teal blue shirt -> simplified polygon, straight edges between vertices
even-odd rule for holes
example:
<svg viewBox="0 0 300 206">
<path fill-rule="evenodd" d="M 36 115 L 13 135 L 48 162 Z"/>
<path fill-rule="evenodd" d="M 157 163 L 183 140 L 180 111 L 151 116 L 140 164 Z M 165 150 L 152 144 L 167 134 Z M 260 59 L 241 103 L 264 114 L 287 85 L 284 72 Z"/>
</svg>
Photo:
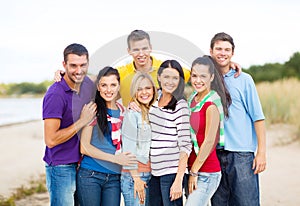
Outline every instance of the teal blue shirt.
<svg viewBox="0 0 300 206">
<path fill-rule="evenodd" d="M 240 152 L 255 152 L 257 147 L 257 138 L 254 126 L 254 122 L 256 121 L 265 119 L 257 91 L 254 82 L 252 78 L 249 74 L 242 72 L 240 76 L 236 78 L 234 77 L 235 71 L 231 69 L 228 73 L 224 75 L 224 79 L 228 90 L 231 96 L 232 102 L 229 108 L 229 118 L 225 120 L 224 124 L 225 130 L 225 150 Z"/>
<path fill-rule="evenodd" d="M 87 155 L 84 155 L 80 165 L 81 167 L 95 171 L 110 174 L 120 174 L 121 170 L 121 166 L 117 164 L 107 161 L 105 161 L 91 157 Z M 111 133 L 109 132 L 108 134 L 103 135 L 103 134 L 98 126 L 98 124 L 96 124 L 93 129 L 91 140 L 91 144 L 99 149 L 104 152 L 112 154 L 115 154 L 116 150 L 116 146 L 112 144 Z M 107 109 L 107 113 L 112 117 L 119 118 L 120 116 L 120 110 L 115 110 Z M 109 130 L 110 131 L 111 131 L 111 124 L 112 123 L 108 122 Z"/>
</svg>

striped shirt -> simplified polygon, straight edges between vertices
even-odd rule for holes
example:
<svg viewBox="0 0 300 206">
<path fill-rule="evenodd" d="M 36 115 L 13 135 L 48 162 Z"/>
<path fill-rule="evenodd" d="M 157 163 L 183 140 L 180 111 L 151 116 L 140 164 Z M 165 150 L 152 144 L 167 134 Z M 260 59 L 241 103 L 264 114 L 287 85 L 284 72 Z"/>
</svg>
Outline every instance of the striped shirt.
<svg viewBox="0 0 300 206">
<path fill-rule="evenodd" d="M 178 169 L 179 159 L 180 152 L 184 152 L 188 155 L 190 154 L 192 146 L 190 134 L 189 113 L 187 102 L 183 98 L 177 102 L 176 108 L 173 112 L 171 109 L 164 109 L 158 106 L 158 102 L 155 102 L 153 106 L 150 108 L 149 115 L 149 119 L 151 124 L 152 130 L 152 135 L 150 153 L 151 168 L 153 176 L 160 176 L 170 174 L 176 174 Z"/>
</svg>

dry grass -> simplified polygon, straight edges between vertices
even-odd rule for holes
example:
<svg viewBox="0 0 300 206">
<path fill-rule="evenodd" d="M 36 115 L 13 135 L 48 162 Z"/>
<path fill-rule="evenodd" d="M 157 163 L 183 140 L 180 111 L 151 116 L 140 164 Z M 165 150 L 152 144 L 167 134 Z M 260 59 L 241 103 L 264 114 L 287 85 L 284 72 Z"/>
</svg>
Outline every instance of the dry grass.
<svg viewBox="0 0 300 206">
<path fill-rule="evenodd" d="M 36 193 L 43 193 L 47 191 L 45 184 L 45 175 L 41 175 L 39 178 L 34 180 L 30 180 L 29 184 L 26 187 L 23 185 L 18 188 L 16 188 L 14 193 L 8 198 L 4 198 L 0 196 L 0 206 L 15 206 L 15 202 L 18 200 L 25 198 L 28 196 L 30 196 Z"/>
<path fill-rule="evenodd" d="M 294 125 L 298 128 L 297 135 L 299 139 L 300 135 L 300 123 L 299 119 L 300 115 L 300 98 L 299 94 L 300 88 L 300 80 L 294 79 L 287 79 L 279 80 L 275 82 L 271 83 L 267 82 L 260 83 L 256 85 L 260 98 L 266 119 L 267 124 L 273 124 L 282 123 Z"/>
</svg>

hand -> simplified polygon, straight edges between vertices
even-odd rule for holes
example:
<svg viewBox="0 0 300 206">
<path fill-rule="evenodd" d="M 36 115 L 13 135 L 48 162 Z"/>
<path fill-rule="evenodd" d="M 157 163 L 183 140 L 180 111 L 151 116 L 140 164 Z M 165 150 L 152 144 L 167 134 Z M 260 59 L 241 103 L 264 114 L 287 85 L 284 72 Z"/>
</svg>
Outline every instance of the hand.
<svg viewBox="0 0 300 206">
<path fill-rule="evenodd" d="M 254 170 L 255 168 L 254 174 L 257 174 L 263 172 L 266 168 L 266 156 L 265 154 L 257 153 L 256 157 L 254 159 L 252 169 Z"/>
<path fill-rule="evenodd" d="M 138 194 L 138 198 L 139 198 L 141 204 L 144 204 L 145 198 L 145 190 L 143 189 L 147 188 L 146 182 L 145 182 L 139 177 L 135 177 L 133 178 L 134 180 L 134 198 L 136 198 L 136 194 Z"/>
<path fill-rule="evenodd" d="M 130 102 L 127 109 L 130 109 L 137 112 L 141 112 L 141 110 L 139 106 L 134 102 Z"/>
<path fill-rule="evenodd" d="M 123 166 L 132 166 L 136 164 L 137 164 L 137 160 L 135 155 L 134 155 L 129 152 L 124 152 L 122 153 L 114 155 L 116 156 L 115 164 L 116 163 Z"/>
<path fill-rule="evenodd" d="M 173 201 L 181 197 L 182 195 L 182 181 L 176 181 L 176 178 L 172 185 L 170 189 L 170 195 L 171 201 Z"/>
<path fill-rule="evenodd" d="M 84 105 L 82 110 L 81 112 L 80 119 L 83 123 L 83 125 L 87 125 L 89 123 L 95 118 L 97 110 L 97 105 L 93 102 L 92 101 L 89 103 Z"/>
<path fill-rule="evenodd" d="M 190 174 L 188 182 L 188 186 L 189 194 L 190 194 L 195 190 L 197 189 L 197 184 L 198 176 L 191 176 Z"/>
<path fill-rule="evenodd" d="M 65 73 L 65 71 L 61 70 L 57 70 L 55 73 L 54 77 L 54 81 L 56 82 L 60 82 L 62 78 L 62 77 Z"/>
<path fill-rule="evenodd" d="M 241 74 L 242 70 L 241 66 L 237 63 L 233 62 L 230 62 L 230 68 L 234 68 L 232 69 L 236 70 L 236 74 L 234 76 L 235 78 L 239 76 Z"/>
</svg>

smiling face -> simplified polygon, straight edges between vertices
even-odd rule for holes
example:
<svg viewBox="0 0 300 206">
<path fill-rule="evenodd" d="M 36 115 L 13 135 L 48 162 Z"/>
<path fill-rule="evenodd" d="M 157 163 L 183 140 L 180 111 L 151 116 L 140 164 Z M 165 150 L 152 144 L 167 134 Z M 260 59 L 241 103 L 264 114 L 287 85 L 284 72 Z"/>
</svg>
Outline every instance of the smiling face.
<svg viewBox="0 0 300 206">
<path fill-rule="evenodd" d="M 178 86 L 180 81 L 180 77 L 179 73 L 176 69 L 172 68 L 165 68 L 162 72 L 158 77 L 158 79 L 160 83 L 162 90 L 163 93 L 167 93 L 171 94 L 176 90 Z"/>
<path fill-rule="evenodd" d="M 230 67 L 230 62 L 232 57 L 234 53 L 232 44 L 228 41 L 222 41 L 220 40 L 215 42 L 213 47 L 210 51 L 210 53 L 213 59 L 215 60 L 222 70 L 223 73 L 227 73 L 229 71 Z"/>
<path fill-rule="evenodd" d="M 147 39 L 143 39 L 143 40 L 134 41 L 130 41 L 129 45 L 131 46 L 128 49 L 128 53 L 132 56 L 137 70 L 142 71 L 148 69 L 148 70 L 151 68 L 152 64 L 150 56 L 150 54 L 152 50 L 151 46 L 148 40 Z"/>
<path fill-rule="evenodd" d="M 116 75 L 108 75 L 110 76 L 105 76 L 101 77 L 97 86 L 98 92 L 99 90 L 100 95 L 106 102 L 109 108 L 110 103 L 115 102 L 120 88 L 120 85 Z"/>
<path fill-rule="evenodd" d="M 150 80 L 146 78 L 142 79 L 137 89 L 136 95 L 136 99 L 142 104 L 148 105 L 153 98 L 154 92 L 154 88 Z"/>
<path fill-rule="evenodd" d="M 66 72 L 65 79 L 69 86 L 73 87 L 76 84 L 80 84 L 83 80 L 86 75 L 88 68 L 88 60 L 86 55 L 81 55 L 81 56 L 74 54 L 69 54 L 66 62 L 64 60 L 63 65 L 64 67 Z"/>
<path fill-rule="evenodd" d="M 209 67 L 208 65 L 196 64 L 192 67 L 191 72 L 191 83 L 193 87 L 198 93 L 201 96 L 205 96 L 211 89 L 211 83 L 214 77 L 209 71 Z"/>
</svg>

